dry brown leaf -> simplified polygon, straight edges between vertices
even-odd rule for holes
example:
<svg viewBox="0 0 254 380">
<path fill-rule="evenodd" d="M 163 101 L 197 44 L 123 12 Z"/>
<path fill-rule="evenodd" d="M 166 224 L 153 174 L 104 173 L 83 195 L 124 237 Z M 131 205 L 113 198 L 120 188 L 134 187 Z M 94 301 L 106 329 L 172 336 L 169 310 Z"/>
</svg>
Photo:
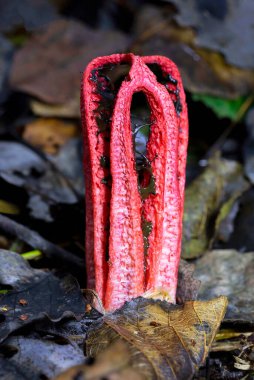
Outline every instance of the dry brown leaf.
<svg viewBox="0 0 254 380">
<path fill-rule="evenodd" d="M 23 138 L 32 145 L 41 149 L 46 153 L 52 154 L 56 154 L 59 148 L 67 142 L 71 138 L 77 136 L 78 133 L 76 124 L 64 122 L 58 119 L 49 118 L 49 119 L 40 118 L 26 125 L 23 134 Z"/>
<path fill-rule="evenodd" d="M 19 50 L 15 54 L 10 75 L 10 81 L 11 87 L 34 96 L 47 103 L 55 105 L 59 105 L 69 103 L 72 99 L 76 97 L 77 90 L 80 86 L 81 77 L 82 73 L 89 61 L 98 56 L 121 52 L 125 51 L 129 43 L 128 37 L 122 33 L 117 31 L 101 30 L 92 29 L 79 22 L 72 20 L 61 19 L 51 23 L 44 31 L 32 36 L 26 44 Z"/>
<path fill-rule="evenodd" d="M 120 309 L 111 314 L 107 314 L 91 326 L 86 344 L 88 355 L 96 358 L 94 366 L 82 366 L 76 367 L 58 377 L 57 380 L 66 380 L 73 379 L 74 374 L 79 374 L 79 379 L 89 379 L 98 380 L 105 377 L 110 380 L 123 379 L 165 379 L 184 380 L 191 379 L 194 373 L 204 361 L 209 351 L 217 330 L 224 316 L 227 305 L 227 297 L 219 297 L 210 301 L 190 301 L 182 305 L 175 305 L 162 301 L 138 297 L 125 305 Z"/>
</svg>

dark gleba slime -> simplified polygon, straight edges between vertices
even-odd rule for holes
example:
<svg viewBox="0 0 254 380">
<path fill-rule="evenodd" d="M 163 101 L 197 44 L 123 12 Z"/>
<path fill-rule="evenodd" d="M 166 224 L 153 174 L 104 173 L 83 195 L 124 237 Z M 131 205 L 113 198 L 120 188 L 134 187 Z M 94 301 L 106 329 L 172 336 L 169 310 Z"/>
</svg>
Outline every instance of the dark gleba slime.
<svg viewBox="0 0 254 380">
<path fill-rule="evenodd" d="M 175 64 L 167 58 L 159 56 L 142 57 L 131 54 L 118 54 L 109 56 L 96 58 L 89 64 L 84 72 L 81 99 L 81 106 L 84 142 L 84 164 L 86 191 L 86 256 L 88 287 L 96 290 L 104 305 L 106 310 L 113 310 L 119 307 L 125 302 L 146 292 L 162 290 L 168 292 L 168 301 L 175 302 L 178 268 L 180 258 L 187 144 L 188 140 L 188 123 L 186 102 L 180 74 Z M 150 107 L 149 124 L 149 136 L 147 140 L 145 153 L 137 153 L 135 138 L 138 130 L 133 130 L 131 119 L 132 101 L 136 93 L 142 93 Z"/>
</svg>

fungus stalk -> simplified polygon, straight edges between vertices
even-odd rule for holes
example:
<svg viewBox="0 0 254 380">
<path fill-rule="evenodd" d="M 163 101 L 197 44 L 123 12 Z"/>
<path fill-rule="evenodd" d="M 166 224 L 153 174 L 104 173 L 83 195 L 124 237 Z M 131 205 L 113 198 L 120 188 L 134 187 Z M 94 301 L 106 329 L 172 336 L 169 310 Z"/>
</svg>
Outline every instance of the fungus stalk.
<svg viewBox="0 0 254 380">
<path fill-rule="evenodd" d="M 125 302 L 146 292 L 162 289 L 168 292 L 170 301 L 175 302 L 178 268 L 180 258 L 187 144 L 188 138 L 188 123 L 185 96 L 179 71 L 174 63 L 167 58 L 159 56 L 139 57 L 132 54 L 118 54 L 109 56 L 96 58 L 88 65 L 84 73 L 81 97 L 81 107 L 84 143 L 84 166 L 86 190 L 86 258 L 88 287 L 95 289 L 102 301 L 106 310 L 113 310 L 121 306 Z M 131 123 L 131 108 L 133 96 L 137 93 L 143 93 L 150 108 L 149 133 L 145 155 L 136 151 L 135 138 L 137 131 L 133 130 Z M 137 164 L 137 155 L 143 158 L 142 165 Z"/>
</svg>

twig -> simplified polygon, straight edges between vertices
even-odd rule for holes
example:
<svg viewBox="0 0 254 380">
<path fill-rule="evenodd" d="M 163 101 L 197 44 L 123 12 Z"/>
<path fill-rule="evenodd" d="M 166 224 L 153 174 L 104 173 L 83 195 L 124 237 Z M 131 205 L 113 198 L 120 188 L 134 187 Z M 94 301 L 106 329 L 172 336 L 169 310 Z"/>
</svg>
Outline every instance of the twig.
<svg viewBox="0 0 254 380">
<path fill-rule="evenodd" d="M 62 262 L 69 263 L 76 266 L 84 266 L 84 261 L 78 257 L 69 252 L 62 248 L 45 239 L 41 236 L 35 231 L 31 230 L 23 225 L 20 224 L 4 215 L 0 214 L 0 229 L 9 234 L 16 237 L 21 240 L 25 242 L 32 247 L 37 249 L 43 252 L 47 257 L 56 259 Z"/>
</svg>

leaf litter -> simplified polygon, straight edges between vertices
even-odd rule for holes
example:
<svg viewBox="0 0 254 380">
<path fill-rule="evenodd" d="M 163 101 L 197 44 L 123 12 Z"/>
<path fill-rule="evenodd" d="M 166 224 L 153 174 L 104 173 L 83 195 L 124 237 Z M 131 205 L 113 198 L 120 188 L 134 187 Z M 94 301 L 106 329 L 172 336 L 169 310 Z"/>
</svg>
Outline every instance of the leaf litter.
<svg viewBox="0 0 254 380">
<path fill-rule="evenodd" d="M 238 162 L 230 160 L 222 159 L 217 155 L 208 161 L 208 165 L 201 175 L 196 178 L 186 190 L 185 197 L 185 207 L 183 223 L 183 238 L 182 257 L 186 259 L 195 258 L 203 254 L 220 234 L 219 231 L 224 228 L 223 224 L 225 220 L 235 204 L 235 202 L 250 186 L 244 177 L 243 168 Z M 216 218 L 214 228 L 211 227 L 211 219 Z"/>
<path fill-rule="evenodd" d="M 174 59 L 181 69 L 186 89 L 200 97 L 216 96 L 222 98 L 217 110 L 221 117 L 225 115 L 225 107 L 230 106 L 226 111 L 226 116 L 234 117 L 237 109 L 231 107 L 235 99 L 250 94 L 254 87 L 253 67 L 249 65 L 251 54 L 247 43 L 240 48 L 247 57 L 244 61 L 238 49 L 230 50 L 230 45 L 242 28 L 235 29 L 227 43 L 221 47 L 207 48 L 224 28 L 228 32 L 238 6 L 242 9 L 251 3 L 238 4 L 233 13 L 226 9 L 224 17 L 226 23 L 218 19 L 218 30 L 209 36 L 203 27 L 193 33 L 193 24 L 198 25 L 201 15 L 200 7 L 212 7 L 204 0 L 194 9 L 190 9 L 191 1 L 184 8 L 181 2 L 177 2 L 175 10 L 169 3 L 137 6 L 135 1 L 130 8 L 124 3 L 120 6 L 132 16 L 128 21 L 128 35 L 118 31 L 120 20 L 112 17 L 118 6 L 115 2 L 107 13 L 107 18 L 103 17 L 104 7 L 94 16 L 93 29 L 73 19 L 52 20 L 55 16 L 55 6 L 47 8 L 45 0 L 40 3 L 50 11 L 45 18 L 38 19 L 38 7 L 33 0 L 24 2 L 22 12 L 26 9 L 28 4 L 32 5 L 25 15 L 21 29 L 16 29 L 16 19 L 9 20 L 8 25 L 12 30 L 0 39 L 0 91 L 0 114 L 4 116 L 0 125 L 1 137 L 10 153 L 9 157 L 3 155 L 0 161 L 2 168 L 1 189 L 6 213 L 11 204 L 18 207 L 15 220 L 0 215 L 1 245 L 8 249 L 20 245 L 20 241 L 24 241 L 31 247 L 39 249 L 59 267 L 62 263 L 72 263 L 76 260 L 82 268 L 83 263 L 77 256 L 44 238 L 45 230 L 37 221 L 50 223 L 53 237 L 56 232 L 55 224 L 63 215 L 56 212 L 69 204 L 71 208 L 80 207 L 83 195 L 81 139 L 74 136 L 63 141 L 55 124 L 43 130 L 48 117 L 58 118 L 60 124 L 66 123 L 65 118 L 76 125 L 79 117 L 79 89 L 80 73 L 88 61 L 95 56 L 127 50 L 131 42 L 133 50 L 142 54 L 162 54 Z M 194 212 L 193 224 L 200 227 L 198 234 L 202 248 L 194 256 L 203 255 L 190 263 L 182 261 L 180 265 L 177 299 L 180 304 L 195 300 L 197 296 L 205 299 L 223 294 L 229 296 L 226 325 L 231 327 L 231 334 L 253 334 L 252 296 L 253 248 L 252 230 L 253 220 L 253 189 L 247 190 L 252 182 L 252 119 L 243 117 L 237 137 L 233 134 L 233 142 L 238 144 L 238 156 L 233 152 L 233 163 L 219 158 L 211 173 L 209 186 L 205 186 L 204 178 L 213 165 L 210 161 L 208 167 L 198 179 L 199 186 L 193 184 L 193 199 L 186 202 L 190 215 Z M 116 333 L 116 342 L 109 343 L 107 348 L 96 355 L 94 364 L 89 365 L 82 350 L 89 326 L 91 335 L 94 327 L 103 329 L 108 328 L 100 314 L 94 309 L 91 300 L 81 301 L 84 313 L 77 319 L 72 315 L 52 319 L 40 312 L 35 304 L 27 301 L 26 293 L 18 299 L 19 318 L 10 337 L 5 339 L 0 346 L 0 377 L 5 379 L 51 378 L 66 370 L 68 366 L 82 365 L 60 375 L 63 379 L 101 376 L 139 379 L 144 377 L 144 372 L 137 372 L 132 354 L 134 349 Z M 195 379 L 214 379 L 243 378 L 249 375 L 248 370 L 243 371 L 243 367 L 252 363 L 244 347 L 250 347 L 251 342 L 239 337 L 220 341 L 222 350 L 234 347 L 236 359 L 221 352 L 216 356 L 215 343 L 204 367 L 195 375 Z M 0 288 L 0 299 L 11 299 L 11 292 L 19 292 L 15 278 L 19 278 L 19 265 L 24 276 L 23 281 L 32 282 L 39 276 L 35 269 L 31 269 L 32 280 L 26 278 L 27 269 L 18 261 L 18 266 L 1 271 L 3 284 Z M 42 293 L 68 284 L 80 296 L 80 291 L 76 283 L 63 275 L 43 270 L 44 275 L 49 276 L 51 289 L 46 289 L 45 282 L 41 279 L 42 289 L 35 292 L 35 298 Z M 199 123 L 205 130 L 210 116 L 208 110 L 194 118 L 191 114 L 192 100 L 188 99 L 192 132 L 199 131 Z M 13 91 L 24 91 L 19 96 L 27 96 L 30 109 L 24 108 L 10 98 L 10 83 Z M 13 136 L 12 128 L 5 114 L 6 105 L 1 102 L 6 100 L 16 126 L 23 126 Z M 197 230 L 190 223 L 185 231 L 188 244 L 197 237 Z M 247 125 L 244 147 L 244 174 L 241 165 L 241 137 L 245 134 L 244 124 Z M 225 127 L 229 121 L 215 118 L 214 130 Z M 23 127 L 28 124 L 34 139 L 24 140 Z M 68 0 L 64 2 L 54 2 L 58 8 L 68 13 Z M 34 115 L 45 118 L 37 133 Z M 185 26 L 183 21 L 184 11 L 195 16 Z M 156 315 L 151 321 L 150 331 L 159 329 Z M 162 301 L 146 300 L 147 304 L 159 309 Z M 209 28 L 214 21 L 213 11 L 208 8 Z M 52 144 L 42 138 L 44 133 L 54 136 Z M 38 33 L 31 32 L 32 28 L 40 28 L 43 22 L 48 25 Z M 23 204 L 30 207 L 30 213 L 25 218 Z M 7 310 L 3 304 L 0 325 L 6 322 L 2 316 Z M 71 220 L 65 217 L 60 223 L 61 228 Z M 133 309 L 133 305 L 125 308 L 128 318 Z M 43 361 L 39 364 L 39 356 L 34 354 L 43 351 Z M 44 260 L 38 262 L 32 261 L 33 266 L 43 266 Z M 27 195 L 25 202 L 19 200 L 21 192 Z M 206 208 L 199 194 L 209 200 Z M 15 56 L 10 79 L 10 66 L 13 60 L 13 51 Z M 206 149 L 210 141 L 202 137 Z M 83 235 L 76 244 L 83 245 Z M 224 173 L 226 178 L 230 177 L 229 183 L 225 184 Z M 145 323 L 145 316 L 141 313 L 140 319 Z M 32 228 L 26 227 L 27 217 Z M 102 339 L 95 348 L 101 349 Z M 241 13 L 237 23 L 241 23 L 243 18 Z M 78 220 L 74 218 L 71 224 L 78 224 Z M 184 305 L 177 305 L 176 310 L 182 309 Z M 30 121 L 23 123 L 23 115 Z M 216 132 L 207 131 L 215 138 Z M 225 175 L 224 167 L 231 168 Z M 238 363 L 241 368 L 234 368 L 234 363 Z M 59 315 L 66 307 L 62 304 Z M 240 67 L 235 60 L 241 58 Z M 209 252 L 211 248 L 221 248 L 215 251 Z M 3 280 L 8 273 L 13 276 Z M 74 298 L 66 306 L 73 305 Z M 69 239 L 67 234 L 61 242 Z M 251 27 L 248 21 L 244 28 Z M 73 203 L 67 203 L 68 199 L 73 199 Z M 82 360 L 87 362 L 84 368 Z"/>
<path fill-rule="evenodd" d="M 35 218 L 44 220 L 49 222 L 54 220 L 51 213 L 51 207 L 58 204 L 71 204 L 78 203 L 77 195 L 69 183 L 50 162 L 32 149 L 20 143 L 12 141 L 0 141 L 0 177 L 9 184 L 23 189 L 28 193 L 29 197 L 27 206 L 30 210 L 31 215 Z"/>
<path fill-rule="evenodd" d="M 228 299 L 229 303 L 226 315 L 226 320 L 239 321 L 254 323 L 254 312 L 253 308 L 254 296 L 253 288 L 254 272 L 254 256 L 253 252 L 241 253 L 234 250 L 226 249 L 228 250 L 216 250 L 208 252 L 196 262 L 194 275 L 202 282 L 199 291 L 199 298 L 206 299 L 220 295 L 225 295 Z"/>
<path fill-rule="evenodd" d="M 132 49 L 137 53 L 145 55 L 164 55 L 170 57 L 178 66 L 182 75 L 185 88 L 193 94 L 199 94 L 216 96 L 226 99 L 235 99 L 252 93 L 254 88 L 254 82 L 253 67 L 247 68 L 243 68 L 244 62 L 241 57 L 241 67 L 228 63 L 220 52 L 216 49 L 210 49 L 206 46 L 202 47 L 197 45 L 195 41 L 196 30 L 188 26 L 177 25 L 175 19 L 178 15 L 176 10 L 166 4 L 164 6 L 158 7 L 149 4 L 141 7 L 134 24 L 134 29 L 136 33 L 136 37 Z M 191 0 L 186 8 L 186 1 L 177 2 L 173 1 L 181 10 L 188 10 L 195 14 L 195 6 L 192 7 L 188 5 L 194 3 Z M 188 24 L 194 22 L 191 16 L 188 20 Z M 242 14 L 240 19 L 244 21 L 244 18 Z M 238 30 L 242 37 L 241 29 Z M 210 37 L 215 34 L 210 32 Z M 237 47 L 234 52 L 238 52 Z M 234 24 L 231 25 L 235 28 Z"/>
<path fill-rule="evenodd" d="M 225 297 L 221 297 L 208 302 L 196 301 L 187 302 L 183 305 L 171 305 L 166 302 L 139 297 L 127 303 L 120 309 L 111 314 L 107 314 L 97 321 L 95 325 L 91 325 L 86 343 L 86 350 L 89 356 L 98 358 L 94 365 L 74 368 L 61 375 L 55 379 L 70 379 L 79 373 L 81 379 L 98 379 L 104 377 L 119 379 L 133 376 L 138 379 L 191 379 L 195 371 L 204 361 L 209 351 L 210 346 L 226 310 L 227 302 Z"/>
<path fill-rule="evenodd" d="M 124 34 L 116 31 L 104 31 L 103 36 L 103 44 L 101 44 L 101 32 L 89 28 L 76 21 L 62 19 L 51 23 L 43 32 L 32 37 L 22 49 L 16 54 L 12 68 L 10 80 L 12 88 L 23 91 L 43 100 L 44 102 L 56 105 L 63 104 L 67 104 L 75 98 L 79 105 L 79 93 L 81 72 L 91 59 L 97 56 L 109 54 L 116 52 L 122 52 L 127 48 L 129 40 Z"/>
<path fill-rule="evenodd" d="M 68 275 L 58 278 L 51 272 L 31 268 L 27 262 L 18 254 L 1 249 L 0 254 L 1 265 L 0 276 L 0 284 L 12 288 L 5 294 L 0 296 L 0 314 L 1 318 L 0 329 L 0 341 L 2 341 L 12 333 L 18 329 L 41 319 L 48 318 L 54 321 L 58 321 L 65 317 L 72 317 L 81 318 L 85 311 L 85 302 L 76 280 L 72 276 Z"/>
</svg>

